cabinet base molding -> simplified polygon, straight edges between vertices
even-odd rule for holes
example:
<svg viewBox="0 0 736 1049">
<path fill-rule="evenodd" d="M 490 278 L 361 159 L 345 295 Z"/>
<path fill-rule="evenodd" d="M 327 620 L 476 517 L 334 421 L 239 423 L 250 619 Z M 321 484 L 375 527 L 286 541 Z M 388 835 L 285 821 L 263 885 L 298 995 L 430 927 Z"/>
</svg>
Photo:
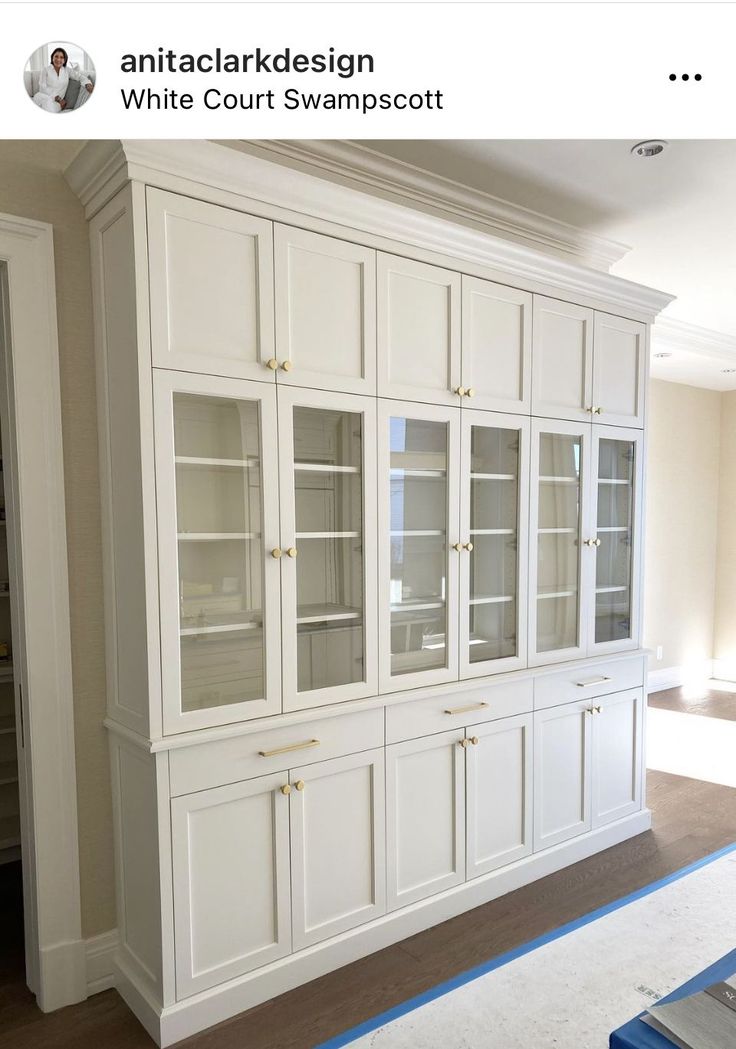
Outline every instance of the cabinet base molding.
<svg viewBox="0 0 736 1049">
<path fill-rule="evenodd" d="M 651 828 L 651 812 L 644 810 L 461 885 L 273 963 L 246 975 L 164 1008 L 154 1001 L 120 954 L 116 960 L 116 988 L 157 1045 L 166 1047 L 298 986 L 557 871 L 646 831 Z"/>
</svg>

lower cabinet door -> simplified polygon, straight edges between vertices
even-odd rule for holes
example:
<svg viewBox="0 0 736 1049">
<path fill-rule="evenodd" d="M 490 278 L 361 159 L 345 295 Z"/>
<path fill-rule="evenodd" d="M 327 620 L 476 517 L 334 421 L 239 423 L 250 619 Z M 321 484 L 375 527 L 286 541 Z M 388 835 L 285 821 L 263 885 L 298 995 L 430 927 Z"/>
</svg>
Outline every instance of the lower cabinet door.
<svg viewBox="0 0 736 1049">
<path fill-rule="evenodd" d="M 171 800 L 177 997 L 181 999 L 280 958 L 291 951 L 291 934 L 289 918 L 289 799 L 280 789 L 286 782 L 286 775 L 273 775 L 177 797 Z"/>
<path fill-rule="evenodd" d="M 525 714 L 468 728 L 467 735 L 472 742 L 467 751 L 467 878 L 471 879 L 527 856 L 532 852 L 532 751 L 533 715 Z"/>
<path fill-rule="evenodd" d="M 382 748 L 290 770 L 291 794 L 292 925 L 294 950 L 300 949 L 369 921 L 385 913 L 386 907 L 384 752 Z"/>
<path fill-rule="evenodd" d="M 534 852 L 539 851 L 574 837 L 591 829 L 591 748 L 592 706 L 580 701 L 534 713 Z"/>
<path fill-rule="evenodd" d="M 386 752 L 388 909 L 393 910 L 462 883 L 465 877 L 465 760 L 462 731 L 456 730 L 389 746 Z"/>
<path fill-rule="evenodd" d="M 641 809 L 641 778 L 643 696 L 641 688 L 605 697 L 597 701 L 593 720 L 592 793 L 592 827 L 596 828 Z"/>
</svg>

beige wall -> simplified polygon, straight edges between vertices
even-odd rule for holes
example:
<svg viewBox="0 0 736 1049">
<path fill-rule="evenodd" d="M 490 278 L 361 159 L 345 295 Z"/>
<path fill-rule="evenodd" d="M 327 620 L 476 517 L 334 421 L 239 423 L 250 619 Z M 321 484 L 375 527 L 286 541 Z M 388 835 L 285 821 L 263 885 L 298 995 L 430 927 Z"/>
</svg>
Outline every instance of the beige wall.
<svg viewBox="0 0 736 1049">
<path fill-rule="evenodd" d="M 4 142 L 0 142 L 0 212 L 49 222 L 54 226 L 55 266 L 57 292 L 71 620 L 83 931 L 86 937 L 115 927 L 114 883 L 109 764 L 104 727 L 105 685 L 101 541 L 88 233 L 82 207 L 62 177 L 61 171 L 79 146 L 66 142 Z"/>
<path fill-rule="evenodd" d="M 648 459 L 647 464 L 647 513 L 645 557 L 644 645 L 654 650 L 661 644 L 664 657 L 658 663 L 653 655 L 649 661 L 652 671 L 681 666 L 695 672 L 712 658 L 715 627 L 719 482 L 719 449 L 721 437 L 721 393 L 674 383 L 652 381 L 650 386 Z"/>
<path fill-rule="evenodd" d="M 720 481 L 718 527 L 718 567 L 715 598 L 716 616 L 714 650 L 714 659 L 718 661 L 715 670 L 717 676 L 736 681 L 736 391 L 722 394 L 720 446 Z"/>
</svg>

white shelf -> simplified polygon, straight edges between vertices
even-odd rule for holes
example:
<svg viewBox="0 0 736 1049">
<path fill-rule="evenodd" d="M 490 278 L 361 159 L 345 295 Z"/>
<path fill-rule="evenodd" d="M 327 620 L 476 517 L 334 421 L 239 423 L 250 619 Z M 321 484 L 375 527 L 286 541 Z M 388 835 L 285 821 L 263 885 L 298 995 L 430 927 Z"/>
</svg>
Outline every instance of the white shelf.
<svg viewBox="0 0 736 1049">
<path fill-rule="evenodd" d="M 0 817 L 0 849 L 6 849 L 20 844 L 20 819 L 19 814 L 14 814 L 8 816 Z"/>
<path fill-rule="evenodd" d="M 596 532 L 603 533 L 630 532 L 630 526 L 607 526 L 603 527 L 599 526 Z"/>
<path fill-rule="evenodd" d="M 470 476 L 471 480 L 487 480 L 510 481 L 517 481 L 517 475 L 513 474 L 499 474 L 491 473 L 473 472 L 471 471 Z"/>
<path fill-rule="evenodd" d="M 301 472 L 308 472 L 342 474 L 351 474 L 356 475 L 360 473 L 360 467 L 328 464 L 310 463 L 294 463 L 294 470 Z"/>
<path fill-rule="evenodd" d="M 629 590 L 629 586 L 610 586 L 606 587 L 596 587 L 596 594 L 615 593 L 625 592 Z"/>
<path fill-rule="evenodd" d="M 393 537 L 444 537 L 446 533 L 444 530 L 392 530 L 389 534 Z"/>
<path fill-rule="evenodd" d="M 579 484 L 579 478 L 568 476 L 552 476 L 546 475 L 539 477 L 539 482 L 547 484 L 566 484 L 578 486 Z"/>
<path fill-rule="evenodd" d="M 542 535 L 545 534 L 577 534 L 579 528 L 562 527 L 558 528 L 542 528 L 538 529 L 538 534 Z"/>
<path fill-rule="evenodd" d="M 0 786 L 18 782 L 18 769 L 16 760 L 0 762 Z"/>
<path fill-rule="evenodd" d="M 295 533 L 296 540 L 305 539 L 336 539 L 359 538 L 361 533 L 357 531 L 348 531 L 344 532 L 336 531 L 327 531 L 323 532 L 299 532 Z"/>
<path fill-rule="evenodd" d="M 218 532 L 206 533 L 184 532 L 177 535 L 178 541 L 199 542 L 203 542 L 227 540 L 253 540 L 261 538 L 261 534 L 256 532 Z"/>
<path fill-rule="evenodd" d="M 500 596 L 492 596 L 471 598 L 468 603 L 472 606 L 477 605 L 492 604 L 509 603 L 514 600 L 514 596 L 505 595 Z"/>
<path fill-rule="evenodd" d="M 568 590 L 549 592 L 537 593 L 537 599 L 540 600 L 555 599 L 562 598 L 577 597 L 577 589 L 572 590 Z"/>
<path fill-rule="evenodd" d="M 632 481 L 628 479 L 600 478 L 598 478 L 598 484 L 619 485 L 632 486 Z"/>
<path fill-rule="evenodd" d="M 440 600 L 426 600 L 418 599 L 391 603 L 390 608 L 391 613 L 401 613 L 419 611 L 427 611 L 441 609 L 445 607 L 445 602 Z"/>
<path fill-rule="evenodd" d="M 470 529 L 470 536 L 489 535 L 516 535 L 516 529 Z"/>
<path fill-rule="evenodd" d="M 226 468 L 243 469 L 257 468 L 260 464 L 259 459 L 237 459 L 175 456 L 176 465 L 195 466 L 220 467 Z"/>
<path fill-rule="evenodd" d="M 199 626 L 187 627 L 180 627 L 180 636 L 194 636 L 204 634 L 210 634 L 230 632 L 238 632 L 254 630 L 262 630 L 262 623 L 255 621 L 249 621 L 242 623 L 235 622 L 231 623 L 211 624 Z"/>
<path fill-rule="evenodd" d="M 431 469 L 391 467 L 390 471 L 390 476 L 395 479 L 412 478 L 445 479 L 447 470 Z"/>
<path fill-rule="evenodd" d="M 362 618 L 362 609 L 358 609 L 347 606 L 343 606 L 332 604 L 300 605 L 297 610 L 297 625 L 325 622 L 331 622 L 355 620 Z"/>
</svg>

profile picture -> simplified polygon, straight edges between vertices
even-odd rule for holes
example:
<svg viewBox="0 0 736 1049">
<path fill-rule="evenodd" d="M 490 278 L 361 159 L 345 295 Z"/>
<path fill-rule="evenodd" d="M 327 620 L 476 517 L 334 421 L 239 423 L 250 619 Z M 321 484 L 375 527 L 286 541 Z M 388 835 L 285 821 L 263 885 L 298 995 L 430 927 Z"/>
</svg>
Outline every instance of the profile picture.
<svg viewBox="0 0 736 1049">
<path fill-rule="evenodd" d="M 87 103 L 95 87 L 96 74 L 94 64 L 88 54 L 79 46 L 67 41 L 51 41 L 35 50 L 26 64 L 24 75 L 26 90 L 33 103 L 44 111 L 55 114 L 64 114 L 78 110 Z"/>
</svg>

